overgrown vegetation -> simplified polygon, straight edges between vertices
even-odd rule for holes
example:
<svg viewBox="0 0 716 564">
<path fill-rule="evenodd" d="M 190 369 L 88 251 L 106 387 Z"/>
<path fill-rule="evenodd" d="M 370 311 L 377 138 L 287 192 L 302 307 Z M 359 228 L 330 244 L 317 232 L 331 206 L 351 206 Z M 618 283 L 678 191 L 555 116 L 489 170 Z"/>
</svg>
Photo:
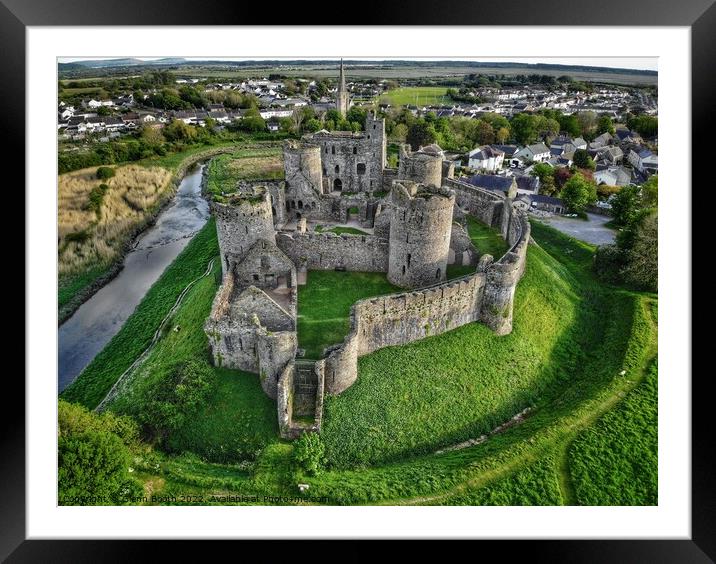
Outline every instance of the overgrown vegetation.
<svg viewBox="0 0 716 564">
<path fill-rule="evenodd" d="M 619 229 L 615 244 L 602 246 L 597 251 L 594 263 L 595 272 L 604 281 L 610 283 L 626 283 L 636 288 L 656 292 L 658 285 L 658 178 L 655 174 L 641 186 L 626 186 L 614 197 L 612 207 L 613 225 Z"/>
<path fill-rule="evenodd" d="M 130 417 L 119 417 L 111 413 L 98 415 L 81 406 L 60 400 L 58 404 L 58 496 L 60 505 L 124 505 L 142 494 L 142 484 L 131 476 L 131 452 L 139 447 L 139 434 L 135 422 Z"/>
</svg>

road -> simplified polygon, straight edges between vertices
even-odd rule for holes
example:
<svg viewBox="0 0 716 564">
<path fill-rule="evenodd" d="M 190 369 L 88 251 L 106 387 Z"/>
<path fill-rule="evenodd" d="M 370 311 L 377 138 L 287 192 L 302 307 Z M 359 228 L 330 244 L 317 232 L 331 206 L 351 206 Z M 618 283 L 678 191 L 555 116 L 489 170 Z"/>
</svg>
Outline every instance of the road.
<svg viewBox="0 0 716 564">
<path fill-rule="evenodd" d="M 596 245 L 602 245 L 614 243 L 615 239 L 616 231 L 605 226 L 605 225 L 612 217 L 588 213 L 588 221 L 577 218 L 573 218 L 555 215 L 549 218 L 539 218 L 539 220 L 549 225 L 562 232 L 582 241 Z"/>
</svg>

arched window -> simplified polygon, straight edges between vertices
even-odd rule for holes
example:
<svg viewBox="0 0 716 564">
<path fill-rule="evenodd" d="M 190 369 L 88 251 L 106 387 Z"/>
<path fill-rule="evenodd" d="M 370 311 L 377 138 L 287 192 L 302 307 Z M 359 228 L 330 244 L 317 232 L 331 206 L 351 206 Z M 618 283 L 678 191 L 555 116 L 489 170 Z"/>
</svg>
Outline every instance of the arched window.
<svg viewBox="0 0 716 564">
<path fill-rule="evenodd" d="M 439 281 L 441 274 L 441 270 L 439 267 L 436 272 L 436 279 L 438 279 Z"/>
<path fill-rule="evenodd" d="M 335 154 L 336 153 L 335 146 L 332 146 L 331 149 L 332 154 Z"/>
<path fill-rule="evenodd" d="M 357 169 L 357 173 L 358 175 L 362 175 L 365 174 L 366 170 L 366 164 L 364 163 L 358 163 L 356 169 Z"/>
<path fill-rule="evenodd" d="M 340 173 L 340 169 L 339 165 L 335 165 L 334 170 L 335 174 L 339 174 Z"/>
<path fill-rule="evenodd" d="M 353 154 L 357 154 L 357 147 L 353 147 Z"/>
<path fill-rule="evenodd" d="M 303 204 L 302 200 L 299 200 L 298 203 L 298 207 L 299 209 L 303 209 Z"/>
<path fill-rule="evenodd" d="M 333 190 L 336 191 L 341 191 L 342 189 L 342 181 L 338 178 L 334 180 L 333 185 Z"/>
<path fill-rule="evenodd" d="M 404 264 L 402 267 L 402 274 L 404 275 L 406 271 L 406 267 Z"/>
</svg>

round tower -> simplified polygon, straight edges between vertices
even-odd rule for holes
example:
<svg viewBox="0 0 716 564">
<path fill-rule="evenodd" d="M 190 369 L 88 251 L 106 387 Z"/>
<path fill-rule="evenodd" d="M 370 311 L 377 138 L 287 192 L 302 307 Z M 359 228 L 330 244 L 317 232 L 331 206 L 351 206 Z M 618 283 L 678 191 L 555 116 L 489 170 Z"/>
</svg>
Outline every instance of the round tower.
<svg viewBox="0 0 716 564">
<path fill-rule="evenodd" d="M 455 195 L 450 189 L 423 185 L 405 181 L 394 181 L 392 189 L 392 198 L 393 208 L 389 236 L 389 257 L 388 278 L 391 283 L 404 288 L 418 288 L 445 281 L 452 227 L 452 218 Z"/>
<path fill-rule="evenodd" d="M 317 145 L 289 140 L 283 145 L 284 164 L 285 176 L 287 180 L 301 172 L 320 193 L 322 190 L 322 180 L 321 147 Z"/>
<path fill-rule="evenodd" d="M 442 183 L 443 161 L 441 153 L 431 152 L 427 150 L 422 150 L 412 153 L 408 152 L 405 147 L 401 147 L 401 152 L 399 165 L 398 178 L 402 180 L 407 180 L 426 185 L 439 187 Z"/>
<path fill-rule="evenodd" d="M 216 224 L 223 274 L 227 272 L 233 264 L 241 261 L 247 252 L 258 239 L 267 240 L 275 243 L 275 233 L 272 212 L 272 204 L 270 195 L 265 187 L 256 187 L 252 192 L 238 193 L 227 197 L 226 202 L 211 202 L 212 212 L 216 219 Z"/>
</svg>

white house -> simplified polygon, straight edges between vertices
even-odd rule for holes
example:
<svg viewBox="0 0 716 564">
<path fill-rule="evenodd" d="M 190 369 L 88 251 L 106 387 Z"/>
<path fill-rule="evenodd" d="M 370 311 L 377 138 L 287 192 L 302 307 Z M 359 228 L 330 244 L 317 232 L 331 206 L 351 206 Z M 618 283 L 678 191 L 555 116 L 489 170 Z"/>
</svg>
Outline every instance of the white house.
<svg viewBox="0 0 716 564">
<path fill-rule="evenodd" d="M 599 185 L 605 184 L 611 186 L 624 186 L 630 184 L 631 180 L 631 175 L 629 171 L 620 166 L 613 166 L 615 167 L 610 167 L 594 172 L 593 177 L 596 183 Z"/>
<path fill-rule="evenodd" d="M 264 120 L 274 117 L 281 118 L 285 117 L 289 117 L 293 114 L 293 110 L 289 109 L 273 108 L 269 108 L 260 111 L 260 115 Z"/>
<path fill-rule="evenodd" d="M 649 149 L 644 148 L 637 151 L 631 149 L 628 156 L 628 161 L 643 174 L 645 172 L 654 173 L 658 171 L 658 156 L 651 152 Z"/>
<path fill-rule="evenodd" d="M 502 168 L 505 154 L 504 151 L 488 146 L 483 146 L 485 147 L 475 149 L 469 153 L 469 157 L 468 166 L 473 169 L 494 172 Z"/>
<path fill-rule="evenodd" d="M 515 153 L 514 157 L 524 161 L 545 162 L 550 159 L 550 149 L 543 143 L 536 143 L 523 148 L 516 153 Z"/>
</svg>

